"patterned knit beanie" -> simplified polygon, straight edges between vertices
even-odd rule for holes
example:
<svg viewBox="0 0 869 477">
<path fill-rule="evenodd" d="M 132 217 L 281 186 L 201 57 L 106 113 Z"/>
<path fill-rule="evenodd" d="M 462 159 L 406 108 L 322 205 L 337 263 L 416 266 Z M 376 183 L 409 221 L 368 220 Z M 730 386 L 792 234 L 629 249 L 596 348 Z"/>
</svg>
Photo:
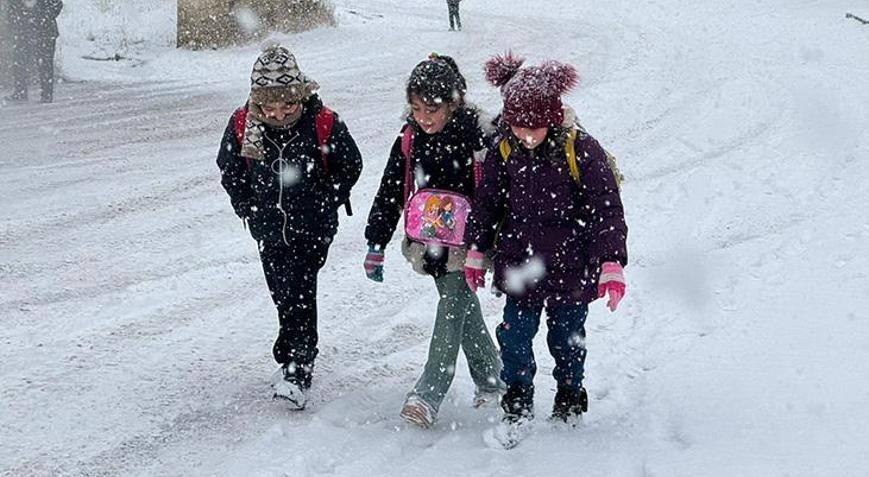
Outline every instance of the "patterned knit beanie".
<svg viewBox="0 0 869 477">
<path fill-rule="evenodd" d="M 451 57 L 432 53 L 427 59 L 421 62 L 414 68 L 409 77 L 406 90 L 408 103 L 411 101 L 412 96 L 416 95 L 425 103 L 429 104 L 452 103 L 462 103 L 467 89 L 465 78 L 461 74 L 455 61 Z"/>
<path fill-rule="evenodd" d="M 254 64 L 251 75 L 251 89 L 245 128 L 245 135 L 241 151 L 243 157 L 261 160 L 265 157 L 263 138 L 263 123 L 276 127 L 291 127 L 299 117 L 288 118 L 282 123 L 275 123 L 266 118 L 261 109 L 262 104 L 275 102 L 302 103 L 311 97 L 319 88 L 318 84 L 304 75 L 301 71 L 294 55 L 285 47 L 275 44 L 265 48 Z"/>
<path fill-rule="evenodd" d="M 507 125 L 535 129 L 562 125 L 564 118 L 563 105 L 560 97 L 577 84 L 577 72 L 573 66 L 553 61 L 546 61 L 540 65 L 522 68 L 525 59 L 515 57 L 509 53 L 504 56 L 496 56 L 487 61 L 485 68 L 486 79 L 492 84 L 501 87 L 503 103 L 502 119 Z"/>
<path fill-rule="evenodd" d="M 251 75 L 251 100 L 258 104 L 281 101 L 288 102 L 302 102 L 310 97 L 318 88 L 318 84 L 305 76 L 300 70 L 295 57 L 288 49 L 280 45 L 272 45 L 267 47 L 257 59 L 253 67 Z"/>
</svg>

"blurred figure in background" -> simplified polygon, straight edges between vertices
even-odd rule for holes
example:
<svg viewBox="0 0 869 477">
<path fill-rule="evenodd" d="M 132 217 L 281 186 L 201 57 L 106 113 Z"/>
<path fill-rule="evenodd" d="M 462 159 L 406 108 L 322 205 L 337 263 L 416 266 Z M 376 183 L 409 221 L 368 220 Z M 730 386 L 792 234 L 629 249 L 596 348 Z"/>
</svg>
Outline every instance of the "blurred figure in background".
<svg viewBox="0 0 869 477">
<path fill-rule="evenodd" d="M 8 0 L 8 17 L 12 39 L 14 89 L 13 93 L 8 99 L 14 101 L 26 101 L 28 96 L 28 82 L 34 66 L 37 69 L 41 88 L 41 102 L 48 103 L 53 102 L 54 72 L 54 63 L 56 40 L 59 34 L 56 20 L 64 6 L 61 0 Z"/>
<path fill-rule="evenodd" d="M 447 0 L 447 2 L 449 13 L 450 31 L 462 29 L 459 11 L 459 5 L 461 0 Z"/>
</svg>

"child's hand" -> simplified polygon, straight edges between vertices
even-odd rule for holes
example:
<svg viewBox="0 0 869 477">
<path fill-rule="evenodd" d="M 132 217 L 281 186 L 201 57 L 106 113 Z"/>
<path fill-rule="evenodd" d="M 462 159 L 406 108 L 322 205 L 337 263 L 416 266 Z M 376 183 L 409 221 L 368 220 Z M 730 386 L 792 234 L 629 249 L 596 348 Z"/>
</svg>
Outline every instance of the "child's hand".
<svg viewBox="0 0 869 477">
<path fill-rule="evenodd" d="M 365 258 L 364 265 L 366 276 L 370 279 L 377 282 L 383 282 L 383 270 L 384 252 L 376 246 L 370 246 Z"/>
<path fill-rule="evenodd" d="M 477 289 L 485 287 L 485 269 L 483 265 L 484 254 L 476 250 L 469 250 L 465 261 L 464 272 L 466 281 L 471 291 L 476 293 Z"/>
<path fill-rule="evenodd" d="M 623 268 L 619 262 L 605 262 L 602 266 L 598 286 L 599 298 L 602 298 L 609 294 L 609 298 L 607 305 L 611 311 L 615 311 L 618 307 L 619 303 L 626 293 L 626 286 L 624 277 Z"/>
</svg>

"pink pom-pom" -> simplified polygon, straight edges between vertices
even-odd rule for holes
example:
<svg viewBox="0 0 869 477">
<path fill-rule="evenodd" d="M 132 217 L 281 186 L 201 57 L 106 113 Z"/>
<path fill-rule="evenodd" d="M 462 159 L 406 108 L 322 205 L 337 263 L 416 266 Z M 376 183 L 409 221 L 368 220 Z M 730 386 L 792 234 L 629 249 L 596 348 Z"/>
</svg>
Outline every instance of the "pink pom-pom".
<svg viewBox="0 0 869 477">
<path fill-rule="evenodd" d="M 545 74 L 547 78 L 547 86 L 551 94 L 562 95 L 576 86 L 578 82 L 578 74 L 576 69 L 571 65 L 558 62 L 558 61 L 551 60 L 543 63 L 540 68 Z"/>
<path fill-rule="evenodd" d="M 486 62 L 484 67 L 486 79 L 494 86 L 499 87 L 507 83 L 519 70 L 524 62 L 524 58 L 513 56 L 512 52 L 509 52 L 502 56 L 500 55 L 493 57 Z"/>
</svg>

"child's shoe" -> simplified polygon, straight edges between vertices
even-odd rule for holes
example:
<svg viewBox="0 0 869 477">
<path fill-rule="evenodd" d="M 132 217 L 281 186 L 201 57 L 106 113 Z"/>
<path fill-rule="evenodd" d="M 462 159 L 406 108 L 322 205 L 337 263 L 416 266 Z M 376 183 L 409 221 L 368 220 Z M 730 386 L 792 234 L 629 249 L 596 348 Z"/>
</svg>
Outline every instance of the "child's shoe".
<svg viewBox="0 0 869 477">
<path fill-rule="evenodd" d="M 513 449 L 526 437 L 531 433 L 533 416 L 533 395 L 534 389 L 533 385 L 513 385 L 508 387 L 501 399 L 501 407 L 505 412 L 499 424 L 484 433 L 484 441 L 494 448 Z"/>
<path fill-rule="evenodd" d="M 505 412 L 500 423 L 493 429 L 493 436 L 502 447 L 508 450 L 517 446 L 531 433 L 534 416 L 532 408 L 524 408 L 522 409 L 513 409 L 517 412 Z"/>
<path fill-rule="evenodd" d="M 566 422 L 572 421 L 580 417 L 588 408 L 588 399 L 586 391 L 583 387 L 575 389 L 559 386 L 555 398 L 551 419 Z"/>
<path fill-rule="evenodd" d="M 499 403 L 502 395 L 503 395 L 503 390 L 498 389 L 492 390 L 482 390 L 476 387 L 473 399 L 472 406 L 475 408 L 487 407 L 489 405 Z"/>
<path fill-rule="evenodd" d="M 310 387 L 311 383 L 311 368 L 308 366 L 298 366 L 293 363 L 283 364 L 272 376 L 272 387 L 274 391 L 274 398 L 279 398 L 289 402 L 292 410 L 304 410 L 307 400 L 307 391 Z"/>
<path fill-rule="evenodd" d="M 406 421 L 425 429 L 431 428 L 434 423 L 436 415 L 436 411 L 426 402 L 417 396 L 411 394 L 407 399 L 399 415 Z"/>
<path fill-rule="evenodd" d="M 501 399 L 501 406 L 507 415 L 518 416 L 533 416 L 533 402 L 534 388 L 533 384 L 527 385 L 518 384 L 509 386 Z"/>
</svg>

